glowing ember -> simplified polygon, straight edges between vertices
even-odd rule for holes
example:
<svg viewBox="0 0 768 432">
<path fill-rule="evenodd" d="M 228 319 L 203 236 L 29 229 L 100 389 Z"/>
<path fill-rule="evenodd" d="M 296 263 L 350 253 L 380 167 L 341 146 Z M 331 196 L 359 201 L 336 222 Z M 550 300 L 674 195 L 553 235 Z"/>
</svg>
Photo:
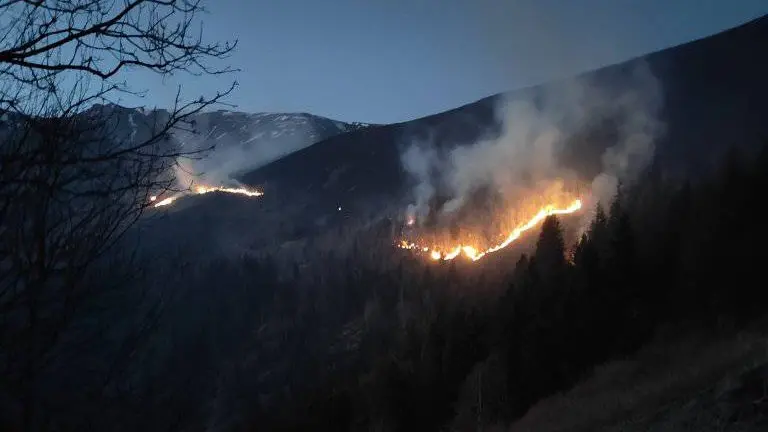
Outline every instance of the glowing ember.
<svg viewBox="0 0 768 432">
<path fill-rule="evenodd" d="M 157 196 L 151 196 L 150 201 L 154 203 L 153 206 L 158 207 L 166 206 L 172 204 L 177 199 L 183 196 L 192 194 L 197 195 L 213 192 L 220 192 L 244 195 L 248 197 L 255 197 L 262 196 L 264 192 L 242 188 L 216 187 L 213 186 L 197 185 L 187 192 L 182 192 L 163 199 L 159 201 Z"/>
<path fill-rule="evenodd" d="M 522 234 L 539 224 L 547 217 L 553 215 L 564 215 L 574 213 L 578 211 L 582 208 L 582 203 L 580 199 L 576 199 L 568 206 L 564 208 L 558 208 L 553 205 L 548 205 L 540 209 L 531 219 L 515 228 L 502 242 L 483 251 L 478 250 L 477 248 L 469 245 L 459 245 L 445 251 L 418 245 L 414 243 L 405 241 L 401 241 L 397 246 L 403 249 L 414 250 L 420 250 L 428 254 L 432 260 L 451 260 L 462 254 L 472 261 L 477 261 L 486 255 L 500 250 L 508 246 L 522 236 Z"/>
</svg>

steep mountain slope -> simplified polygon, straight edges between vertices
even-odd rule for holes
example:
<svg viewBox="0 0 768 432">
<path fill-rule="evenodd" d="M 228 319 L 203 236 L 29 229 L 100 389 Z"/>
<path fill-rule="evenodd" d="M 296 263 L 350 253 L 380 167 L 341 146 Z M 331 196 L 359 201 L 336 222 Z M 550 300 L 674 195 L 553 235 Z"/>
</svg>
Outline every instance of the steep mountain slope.
<svg viewBox="0 0 768 432">
<path fill-rule="evenodd" d="M 763 17 L 729 31 L 581 75 L 572 79 L 489 97 L 450 111 L 404 123 L 369 127 L 337 135 L 291 154 L 239 177 L 244 183 L 264 188 L 266 195 L 256 200 L 228 200 L 227 205 L 237 206 L 222 214 L 221 201 L 202 197 L 188 210 L 180 211 L 168 218 L 177 222 L 176 229 L 183 230 L 203 223 L 220 238 L 237 238 L 238 242 L 258 249 L 328 231 L 332 225 L 349 226 L 351 220 L 364 222 L 376 217 L 399 217 L 411 199 L 412 180 L 403 172 L 400 159 L 403 149 L 414 141 L 427 140 L 439 148 L 448 148 L 498 134 L 500 127 L 496 110 L 503 99 L 530 98 L 577 80 L 586 80 L 607 87 L 620 87 L 628 82 L 639 65 L 646 64 L 664 89 L 660 120 L 664 123 L 664 133 L 656 142 L 655 162 L 662 170 L 674 175 L 691 176 L 708 170 L 730 145 L 750 147 L 768 135 L 768 58 L 761 54 L 768 45 L 768 17 Z M 580 137 L 571 137 L 563 160 L 588 179 L 597 172 L 604 149 L 614 144 L 613 136 L 598 126 L 580 132 Z M 231 132 L 218 128 L 209 134 L 215 139 L 218 134 Z M 207 213 L 206 223 L 198 219 Z"/>
<path fill-rule="evenodd" d="M 761 139 L 768 131 L 768 104 L 768 58 L 761 54 L 768 45 L 768 17 L 763 17 L 740 27 L 709 37 L 585 74 L 577 78 L 608 85 L 620 85 L 640 62 L 645 62 L 661 83 L 664 95 L 662 117 L 666 130 L 661 142 L 657 143 L 657 160 L 671 169 L 693 171 L 704 170 L 722 153 L 722 144 L 747 145 Z M 400 148 L 411 141 L 428 136 L 440 146 L 472 142 L 493 133 L 498 126 L 494 117 L 494 107 L 502 97 L 526 97 L 542 89 L 532 88 L 504 95 L 496 95 L 447 112 L 405 123 L 383 126 L 334 137 L 242 177 L 245 182 L 288 190 L 312 190 L 315 198 L 324 184 L 328 198 L 344 194 L 344 189 L 357 185 L 359 195 L 371 195 L 386 191 L 392 193 L 403 185 L 398 156 Z M 592 141 L 584 143 L 586 152 L 592 158 L 610 143 Z M 546 88 L 564 83 L 554 83 L 541 87 Z M 329 180 L 338 186 L 330 189 Z"/>
<path fill-rule="evenodd" d="M 680 430 L 719 431 L 724 430 L 753 431 L 766 430 L 766 383 L 768 379 L 768 370 L 766 354 L 766 333 L 764 323 L 749 328 L 736 335 L 714 337 L 710 334 L 690 336 L 686 339 L 655 340 L 633 356 L 601 365 L 584 381 L 569 391 L 546 398 L 533 407 L 525 416 L 508 428 L 500 427 L 498 430 L 517 431 L 671 431 Z"/>
</svg>

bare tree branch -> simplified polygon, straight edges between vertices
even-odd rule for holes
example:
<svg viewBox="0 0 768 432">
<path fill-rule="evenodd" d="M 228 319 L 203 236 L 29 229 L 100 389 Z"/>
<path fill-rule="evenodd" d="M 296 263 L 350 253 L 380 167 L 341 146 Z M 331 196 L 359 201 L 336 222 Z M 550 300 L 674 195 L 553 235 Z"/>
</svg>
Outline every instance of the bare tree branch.
<svg viewBox="0 0 768 432">
<path fill-rule="evenodd" d="M 86 283 L 97 271 L 95 265 L 105 258 L 152 204 L 149 197 L 179 188 L 174 174 L 181 158 L 203 157 L 207 149 L 190 151 L 182 148 L 174 137 L 195 115 L 219 103 L 234 90 L 236 83 L 210 96 L 184 100 L 180 89 L 172 107 L 143 115 L 142 134 L 125 133 L 128 112 L 110 103 L 121 93 L 139 94 L 118 77 L 127 70 L 145 70 L 164 76 L 175 74 L 223 74 L 233 70 L 216 64 L 229 56 L 237 43 L 205 43 L 199 17 L 205 11 L 197 0 L 0 0 L 0 377 L 0 398 L 6 391 L 19 405 L 19 420 L 10 429 L 35 429 L 41 409 L 41 378 L 56 360 L 53 354 L 84 304 L 104 294 L 92 283 Z M 143 340 L 156 315 L 153 311 L 136 332 Z"/>
</svg>

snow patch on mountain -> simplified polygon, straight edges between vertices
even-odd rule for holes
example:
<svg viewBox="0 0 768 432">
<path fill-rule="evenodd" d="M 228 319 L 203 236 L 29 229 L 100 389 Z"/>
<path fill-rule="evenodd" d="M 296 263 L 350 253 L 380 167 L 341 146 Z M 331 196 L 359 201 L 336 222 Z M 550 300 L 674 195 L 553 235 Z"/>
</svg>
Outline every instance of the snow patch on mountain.
<svg viewBox="0 0 768 432">
<path fill-rule="evenodd" d="M 225 110 L 198 113 L 189 117 L 183 126 L 172 131 L 173 144 L 186 151 L 206 151 L 198 158 L 185 161 L 185 169 L 197 175 L 198 180 L 210 183 L 237 183 L 232 177 L 241 172 L 257 168 L 296 151 L 336 135 L 367 127 L 366 123 L 347 123 L 305 113 L 247 113 Z M 125 132 L 119 135 L 131 142 L 135 142 L 148 136 L 159 112 L 140 108 L 128 108 L 110 105 L 109 110 L 115 117 Z"/>
</svg>

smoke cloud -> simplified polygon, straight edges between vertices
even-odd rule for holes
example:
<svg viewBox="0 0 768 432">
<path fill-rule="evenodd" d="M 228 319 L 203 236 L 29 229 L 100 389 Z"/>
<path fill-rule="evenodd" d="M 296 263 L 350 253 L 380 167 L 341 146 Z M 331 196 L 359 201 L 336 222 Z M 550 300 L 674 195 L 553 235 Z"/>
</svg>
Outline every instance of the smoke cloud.
<svg viewBox="0 0 768 432">
<path fill-rule="evenodd" d="M 404 169 L 416 179 L 417 183 L 413 191 L 416 202 L 408 207 L 408 214 L 410 219 L 423 219 L 427 214 L 429 201 L 434 195 L 436 190 L 433 184 L 432 177 L 442 171 L 440 166 L 441 162 L 434 147 L 431 146 L 428 141 L 414 143 L 406 149 L 401 158 Z"/>
<path fill-rule="evenodd" d="M 227 126 L 227 120 L 212 120 L 210 115 L 200 115 L 195 117 L 194 131 L 180 129 L 174 133 L 176 140 L 185 151 L 203 151 L 193 157 L 184 159 L 175 170 L 178 185 L 181 189 L 188 187 L 192 182 L 216 186 L 240 187 L 244 186 L 235 178 L 240 174 L 261 167 L 282 157 L 308 146 L 316 141 L 314 128 L 304 126 L 306 119 L 273 114 L 266 115 L 278 118 L 252 118 L 241 113 L 232 113 L 231 116 L 237 118 L 235 124 Z M 273 121 L 278 126 L 282 121 L 287 125 L 282 129 L 270 125 Z M 220 127 L 218 123 L 224 123 L 224 128 Z"/>
<path fill-rule="evenodd" d="M 580 192 L 590 206 L 611 200 L 619 182 L 631 185 L 653 158 L 655 143 L 664 130 L 658 116 L 662 100 L 661 86 L 646 64 L 637 62 L 631 72 L 622 71 L 613 76 L 603 73 L 599 80 L 595 75 L 576 78 L 505 97 L 496 108 L 497 120 L 502 127 L 499 136 L 451 148 L 446 150 L 430 140 L 409 143 L 401 155 L 402 166 L 415 182 L 413 202 L 408 208 L 408 217 L 421 220 L 432 211 L 438 211 L 443 215 L 449 215 L 461 208 L 479 187 L 490 187 L 511 203 L 556 182 L 566 185 L 579 185 L 589 190 Z M 430 202 L 437 193 L 450 198 L 438 209 L 429 209 Z M 586 172 L 577 166 L 586 165 L 590 157 L 598 171 Z"/>
</svg>

